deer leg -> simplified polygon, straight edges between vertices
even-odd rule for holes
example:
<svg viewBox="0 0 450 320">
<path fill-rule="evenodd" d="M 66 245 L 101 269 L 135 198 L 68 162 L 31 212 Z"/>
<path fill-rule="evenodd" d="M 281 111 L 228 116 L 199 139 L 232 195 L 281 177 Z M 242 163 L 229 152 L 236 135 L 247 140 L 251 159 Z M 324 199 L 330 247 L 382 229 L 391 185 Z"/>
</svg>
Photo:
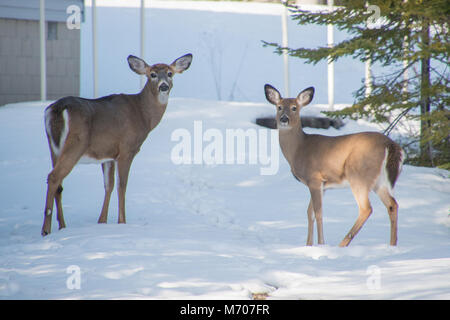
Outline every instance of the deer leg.
<svg viewBox="0 0 450 320">
<path fill-rule="evenodd" d="M 125 212 L 125 196 L 127 184 L 128 177 L 131 164 L 133 158 L 129 157 L 125 158 L 119 157 L 117 162 L 118 176 L 119 179 L 117 188 L 118 188 L 119 211 L 118 223 L 126 223 Z"/>
<path fill-rule="evenodd" d="M 315 214 L 315 219 L 317 223 L 318 240 L 318 244 L 324 244 L 323 230 L 322 213 L 322 189 L 321 184 L 317 187 L 310 187 L 311 198 L 312 204 L 312 208 Z"/>
<path fill-rule="evenodd" d="M 55 201 L 57 208 L 57 220 L 59 224 L 59 229 L 65 228 L 66 227 L 64 218 L 63 214 L 62 203 L 62 194 L 63 188 L 61 184 L 60 184 L 57 189 L 56 193 L 55 194 Z"/>
<path fill-rule="evenodd" d="M 41 233 L 43 236 L 48 235 L 51 231 L 51 227 L 53 207 L 53 202 L 56 201 L 60 202 L 61 198 L 59 196 L 58 200 L 55 200 L 58 187 L 61 186 L 63 180 L 70 172 L 81 157 L 84 151 L 84 145 L 79 143 L 79 138 L 70 139 L 68 137 L 63 148 L 61 155 L 57 160 L 55 166 L 48 176 L 47 185 L 48 183 L 44 216 L 44 221 Z M 60 223 L 63 221 L 62 214 L 62 210 L 61 212 Z"/>
<path fill-rule="evenodd" d="M 63 180 L 71 170 L 76 163 L 76 161 L 73 165 L 69 165 L 64 167 L 56 165 L 56 167 L 52 170 L 48 176 L 47 183 L 48 184 L 47 191 L 45 208 L 44 217 L 44 221 L 41 233 L 44 236 L 51 232 L 51 227 L 53 208 L 53 201 L 57 202 L 58 214 L 58 219 L 60 224 L 60 228 L 65 227 L 64 219 L 63 218 L 61 209 L 61 195 L 59 187 L 60 187 Z"/>
<path fill-rule="evenodd" d="M 348 246 L 352 240 L 354 238 L 361 228 L 372 212 L 372 208 L 368 196 L 369 192 L 370 191 L 363 187 L 352 186 L 352 191 L 354 195 L 358 205 L 359 209 L 359 214 L 357 219 L 355 223 L 351 229 L 341 242 L 339 245 L 341 247 Z"/>
<path fill-rule="evenodd" d="M 397 244 L 397 229 L 398 209 L 398 205 L 395 199 L 390 195 L 389 191 L 385 188 L 380 188 L 382 189 L 377 190 L 377 194 L 380 198 L 383 203 L 386 207 L 389 215 L 391 228 L 390 237 L 390 245 L 392 246 L 396 246 Z"/>
<path fill-rule="evenodd" d="M 60 184 L 57 189 L 56 193 L 55 194 L 55 201 L 57 208 L 57 218 L 59 225 L 59 229 L 65 228 L 65 223 L 63 214 L 62 203 L 62 194 L 63 188 L 61 184 Z M 56 164 L 57 158 L 52 149 L 50 145 L 52 163 L 52 167 L 54 168 Z"/>
<path fill-rule="evenodd" d="M 314 219 L 314 213 L 313 209 L 312 198 L 309 203 L 307 211 L 308 217 L 308 235 L 306 245 L 308 246 L 312 246 L 313 244 L 313 237 Z"/>
<path fill-rule="evenodd" d="M 102 163 L 102 168 L 104 181 L 105 195 L 101 213 L 99 219 L 98 218 L 98 223 L 106 223 L 107 221 L 108 210 L 112 191 L 113 191 L 114 185 L 115 162 L 114 161 L 110 161 L 108 162 Z"/>
</svg>

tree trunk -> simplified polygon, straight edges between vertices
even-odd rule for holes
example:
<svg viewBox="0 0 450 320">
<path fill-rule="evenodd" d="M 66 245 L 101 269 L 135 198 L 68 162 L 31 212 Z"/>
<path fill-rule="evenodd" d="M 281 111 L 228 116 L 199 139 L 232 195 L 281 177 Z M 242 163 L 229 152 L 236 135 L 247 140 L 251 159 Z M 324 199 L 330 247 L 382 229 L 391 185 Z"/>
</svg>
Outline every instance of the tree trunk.
<svg viewBox="0 0 450 320">
<path fill-rule="evenodd" d="M 430 96 L 429 98 L 430 80 L 430 58 L 427 52 L 429 47 L 430 37 L 429 31 L 430 27 L 428 21 L 424 20 L 422 27 L 422 38 L 423 52 L 427 54 L 421 58 L 421 99 L 420 103 L 421 117 L 420 148 L 420 157 L 424 162 L 433 166 L 433 162 L 431 141 L 429 141 L 431 124 L 429 117 L 431 109 Z"/>
</svg>

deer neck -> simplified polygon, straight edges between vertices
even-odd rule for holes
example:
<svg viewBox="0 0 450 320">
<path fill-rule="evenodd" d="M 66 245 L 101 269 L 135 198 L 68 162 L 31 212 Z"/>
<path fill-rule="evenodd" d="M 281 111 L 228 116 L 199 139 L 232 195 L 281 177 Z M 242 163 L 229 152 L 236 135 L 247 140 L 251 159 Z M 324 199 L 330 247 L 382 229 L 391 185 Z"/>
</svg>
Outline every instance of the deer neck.
<svg viewBox="0 0 450 320">
<path fill-rule="evenodd" d="M 153 130 L 160 122 L 165 112 L 167 105 L 167 100 L 165 103 L 161 103 L 156 95 L 152 92 L 151 85 L 148 80 L 146 84 L 138 95 L 139 103 L 144 119 L 148 125 L 149 131 Z"/>
<path fill-rule="evenodd" d="M 306 135 L 303 131 L 301 126 L 297 127 L 292 127 L 288 129 L 279 129 L 279 141 L 282 152 L 289 164 L 292 166 L 295 160 L 296 155 L 298 150 L 302 149 L 302 144 L 304 144 Z"/>
</svg>

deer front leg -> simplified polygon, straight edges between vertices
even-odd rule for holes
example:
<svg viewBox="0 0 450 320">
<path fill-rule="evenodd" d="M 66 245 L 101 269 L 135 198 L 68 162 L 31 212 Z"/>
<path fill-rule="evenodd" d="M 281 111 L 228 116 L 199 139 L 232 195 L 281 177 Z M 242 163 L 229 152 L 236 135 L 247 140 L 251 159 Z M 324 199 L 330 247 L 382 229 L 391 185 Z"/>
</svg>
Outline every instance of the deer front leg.
<svg viewBox="0 0 450 320">
<path fill-rule="evenodd" d="M 322 213 L 322 188 L 321 183 L 317 183 L 310 186 L 309 187 L 311 196 L 312 208 L 315 214 L 315 219 L 317 223 L 318 240 L 318 244 L 324 244 L 323 230 Z"/>
<path fill-rule="evenodd" d="M 113 192 L 114 185 L 115 163 L 114 161 L 107 161 L 109 162 L 102 163 L 102 169 L 104 181 L 105 195 L 101 213 L 99 219 L 98 218 L 98 223 L 106 223 L 107 221 L 108 211 L 112 190 Z"/>
<path fill-rule="evenodd" d="M 119 157 L 117 162 L 118 176 L 119 179 L 117 188 L 118 188 L 119 212 L 118 223 L 126 223 L 125 212 L 125 196 L 128 178 L 130 167 L 133 159 L 132 155 L 128 157 Z"/>
<path fill-rule="evenodd" d="M 313 237 L 314 219 L 314 214 L 312 200 L 311 198 L 310 200 L 307 211 L 308 217 L 308 235 L 306 245 L 308 246 L 312 246 L 313 244 Z"/>
</svg>

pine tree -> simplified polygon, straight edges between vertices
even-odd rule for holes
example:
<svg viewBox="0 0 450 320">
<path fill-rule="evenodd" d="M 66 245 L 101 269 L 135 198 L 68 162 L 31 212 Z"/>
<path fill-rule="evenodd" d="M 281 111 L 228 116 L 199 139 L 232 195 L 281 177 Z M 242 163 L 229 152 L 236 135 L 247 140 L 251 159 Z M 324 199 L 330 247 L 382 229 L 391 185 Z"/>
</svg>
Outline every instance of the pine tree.
<svg viewBox="0 0 450 320">
<path fill-rule="evenodd" d="M 450 148 L 449 76 L 448 68 L 450 47 L 449 34 L 450 5 L 448 0 L 405 0 L 401 1 L 385 0 L 372 1 L 360 0 L 341 0 L 333 11 L 325 10 L 318 12 L 302 11 L 297 6 L 289 5 L 293 18 L 299 25 L 314 24 L 323 25 L 332 24 L 338 29 L 346 32 L 352 37 L 331 47 L 305 48 L 284 48 L 277 44 L 264 42 L 265 46 L 273 46 L 279 55 L 286 50 L 290 56 L 301 58 L 313 64 L 330 59 L 336 62 L 340 57 L 350 56 L 363 62 L 369 59 L 372 64 L 377 64 L 391 71 L 372 77 L 371 95 L 367 95 L 364 83 L 354 94 L 355 100 L 351 106 L 339 111 L 327 112 L 329 116 L 355 119 L 366 117 L 378 123 L 387 123 L 387 134 L 402 119 L 420 121 L 420 134 L 410 140 L 418 145 L 417 155 L 410 153 L 414 144 L 410 143 L 409 161 L 421 165 L 441 165 L 450 169 Z M 366 23 L 374 12 L 366 10 L 369 4 L 379 6 L 381 18 L 378 23 L 369 28 Z"/>
</svg>

